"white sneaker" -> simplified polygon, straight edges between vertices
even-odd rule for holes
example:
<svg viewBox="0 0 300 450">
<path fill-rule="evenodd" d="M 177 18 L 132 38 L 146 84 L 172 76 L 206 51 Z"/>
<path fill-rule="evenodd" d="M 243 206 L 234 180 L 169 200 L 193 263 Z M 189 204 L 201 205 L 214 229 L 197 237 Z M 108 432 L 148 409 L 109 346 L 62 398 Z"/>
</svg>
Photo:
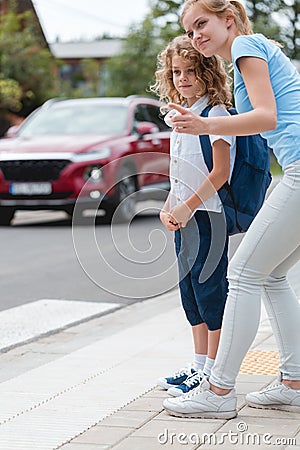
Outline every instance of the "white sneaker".
<svg viewBox="0 0 300 450">
<path fill-rule="evenodd" d="M 234 389 L 224 396 L 220 396 L 214 393 L 210 389 L 209 381 L 204 377 L 198 386 L 194 389 L 187 393 L 175 398 L 168 398 L 163 401 L 163 405 L 169 414 L 178 417 L 219 419 L 217 418 L 228 419 L 236 417 L 237 413 L 236 409 L 237 397 Z"/>
<path fill-rule="evenodd" d="M 294 412 L 300 412 L 300 390 L 296 390 L 288 387 L 281 381 L 281 376 L 268 386 L 260 391 L 247 394 L 246 399 L 248 405 L 255 408 L 266 409 L 271 409 Z"/>
</svg>

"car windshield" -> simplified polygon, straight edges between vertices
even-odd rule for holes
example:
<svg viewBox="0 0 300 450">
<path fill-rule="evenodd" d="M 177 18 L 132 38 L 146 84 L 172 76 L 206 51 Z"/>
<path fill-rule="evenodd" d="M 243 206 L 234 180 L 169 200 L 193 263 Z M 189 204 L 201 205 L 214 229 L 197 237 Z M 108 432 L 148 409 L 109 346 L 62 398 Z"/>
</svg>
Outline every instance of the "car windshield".
<svg viewBox="0 0 300 450">
<path fill-rule="evenodd" d="M 42 108 L 30 117 L 24 124 L 19 131 L 19 135 L 26 137 L 46 135 L 75 135 L 98 134 L 104 135 L 119 134 L 123 133 L 126 129 L 127 115 L 128 110 L 126 106 L 121 105 L 101 104 L 92 104 L 84 105 L 82 104 L 62 105 L 57 104 L 47 108 Z"/>
</svg>

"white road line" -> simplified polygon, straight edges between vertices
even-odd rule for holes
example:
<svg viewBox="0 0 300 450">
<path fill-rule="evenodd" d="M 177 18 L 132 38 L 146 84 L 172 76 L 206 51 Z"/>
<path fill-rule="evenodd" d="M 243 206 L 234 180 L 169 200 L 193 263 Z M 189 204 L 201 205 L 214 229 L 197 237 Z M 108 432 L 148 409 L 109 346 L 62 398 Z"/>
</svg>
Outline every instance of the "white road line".
<svg viewBox="0 0 300 450">
<path fill-rule="evenodd" d="M 0 350 L 5 350 L 38 337 L 64 328 L 71 325 L 114 310 L 122 305 L 115 303 L 100 303 L 80 301 L 59 300 L 51 299 L 44 299 L 29 303 L 0 312 Z"/>
</svg>

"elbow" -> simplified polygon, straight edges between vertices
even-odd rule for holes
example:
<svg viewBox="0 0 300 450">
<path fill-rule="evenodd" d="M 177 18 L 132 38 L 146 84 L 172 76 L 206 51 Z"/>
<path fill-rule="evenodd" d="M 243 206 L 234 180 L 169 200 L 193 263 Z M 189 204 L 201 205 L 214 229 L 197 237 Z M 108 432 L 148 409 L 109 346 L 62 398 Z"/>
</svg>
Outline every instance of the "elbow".
<svg viewBox="0 0 300 450">
<path fill-rule="evenodd" d="M 276 129 L 277 125 L 277 115 L 275 111 L 273 114 L 269 114 L 268 126 L 268 130 L 272 130 Z"/>
<path fill-rule="evenodd" d="M 276 114 L 273 118 L 272 122 L 272 126 L 271 130 L 275 130 L 277 126 L 277 118 Z"/>
<path fill-rule="evenodd" d="M 277 125 L 277 113 L 276 108 L 269 108 L 264 110 L 263 116 L 261 116 L 261 124 L 263 128 L 262 132 L 265 131 L 270 131 L 276 129 Z"/>
<path fill-rule="evenodd" d="M 226 168 L 223 168 L 223 170 L 217 172 L 216 174 L 216 178 L 217 190 L 225 184 L 228 180 L 230 176 L 230 167 Z"/>
<path fill-rule="evenodd" d="M 252 122 L 253 127 L 255 126 L 256 129 L 258 133 L 266 132 L 268 131 L 275 130 L 277 126 L 277 110 L 275 106 L 274 107 L 269 105 L 264 105 L 264 107 L 259 109 L 258 107 L 257 110 L 257 114 L 255 118 L 254 122 Z M 248 133 L 251 134 L 253 133 Z"/>
<path fill-rule="evenodd" d="M 228 180 L 230 176 L 230 162 L 229 160 L 228 164 L 226 164 L 225 168 L 224 166 L 222 172 L 220 174 L 221 180 L 223 184 L 228 181 Z"/>
<path fill-rule="evenodd" d="M 225 173 L 224 174 L 224 175 L 222 179 L 221 186 L 223 186 L 229 179 L 230 175 L 230 171 L 229 171 Z"/>
</svg>

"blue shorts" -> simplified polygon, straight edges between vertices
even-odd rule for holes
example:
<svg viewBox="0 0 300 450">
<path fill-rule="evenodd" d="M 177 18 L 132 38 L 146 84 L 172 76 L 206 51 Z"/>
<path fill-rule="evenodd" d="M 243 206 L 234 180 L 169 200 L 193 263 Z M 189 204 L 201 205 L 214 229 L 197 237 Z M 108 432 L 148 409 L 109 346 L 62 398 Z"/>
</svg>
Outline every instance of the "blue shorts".
<svg viewBox="0 0 300 450">
<path fill-rule="evenodd" d="M 222 319 L 228 290 L 227 274 L 228 260 L 228 238 L 225 218 L 223 213 L 210 212 L 198 210 L 188 223 L 186 227 L 175 232 L 175 244 L 178 261 L 179 277 L 179 284 L 182 303 L 187 319 L 192 326 L 205 323 L 209 330 L 216 330 L 221 328 Z"/>
</svg>

